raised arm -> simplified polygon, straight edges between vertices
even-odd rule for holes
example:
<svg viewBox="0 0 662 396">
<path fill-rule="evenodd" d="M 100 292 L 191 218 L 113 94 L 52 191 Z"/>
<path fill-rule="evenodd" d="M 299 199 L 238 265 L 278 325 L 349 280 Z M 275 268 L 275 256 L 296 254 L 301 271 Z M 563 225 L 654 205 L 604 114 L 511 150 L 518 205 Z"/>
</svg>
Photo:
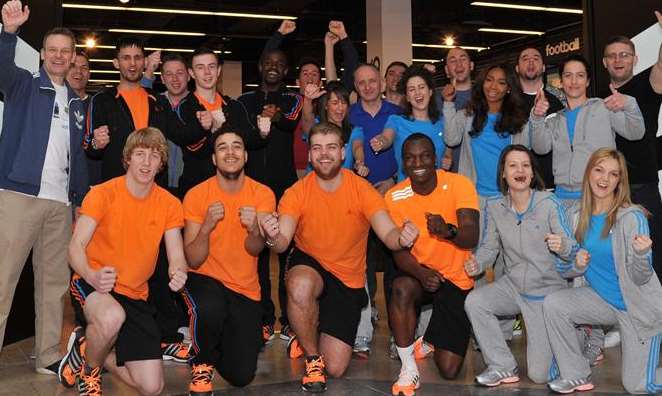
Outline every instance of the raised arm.
<svg viewBox="0 0 662 396">
<path fill-rule="evenodd" d="M 17 0 L 13 0 L 4 4 L 1 11 L 2 17 L 2 31 L 0 34 L 0 71 L 0 91 L 6 96 L 5 100 L 12 96 L 18 87 L 20 82 L 26 83 L 32 78 L 29 72 L 16 66 L 14 59 L 17 42 L 17 32 L 20 26 L 26 22 L 30 13 L 28 5 L 23 7 L 21 2 Z M 19 79 L 19 74 L 23 74 L 22 79 Z"/>
</svg>

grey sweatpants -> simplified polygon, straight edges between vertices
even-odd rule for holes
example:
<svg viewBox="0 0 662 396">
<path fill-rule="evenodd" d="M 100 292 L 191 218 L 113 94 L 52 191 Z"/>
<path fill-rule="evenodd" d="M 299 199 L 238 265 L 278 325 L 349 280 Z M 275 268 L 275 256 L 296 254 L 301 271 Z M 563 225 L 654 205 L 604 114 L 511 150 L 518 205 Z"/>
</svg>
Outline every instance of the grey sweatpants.
<svg viewBox="0 0 662 396">
<path fill-rule="evenodd" d="M 543 305 L 544 317 L 551 346 L 563 379 L 577 379 L 586 377 L 592 373 L 588 361 L 583 357 L 581 345 L 573 330 L 577 324 L 603 325 L 619 325 L 621 333 L 622 367 L 622 382 L 625 390 L 631 393 L 654 393 L 662 391 L 662 370 L 659 366 L 661 335 L 640 340 L 627 312 L 617 310 L 600 297 L 592 288 L 586 286 L 561 290 L 546 296 Z"/>
<path fill-rule="evenodd" d="M 508 276 L 503 276 L 494 282 L 471 291 L 465 302 L 465 309 L 473 327 L 474 334 L 480 346 L 487 368 L 503 371 L 513 370 L 518 365 L 505 340 L 498 317 L 505 316 L 512 316 L 521 313 L 526 327 L 527 337 L 527 372 L 530 379 L 536 383 L 545 383 L 555 376 L 552 371 L 553 357 L 543 319 L 543 300 L 523 299 Z"/>
</svg>

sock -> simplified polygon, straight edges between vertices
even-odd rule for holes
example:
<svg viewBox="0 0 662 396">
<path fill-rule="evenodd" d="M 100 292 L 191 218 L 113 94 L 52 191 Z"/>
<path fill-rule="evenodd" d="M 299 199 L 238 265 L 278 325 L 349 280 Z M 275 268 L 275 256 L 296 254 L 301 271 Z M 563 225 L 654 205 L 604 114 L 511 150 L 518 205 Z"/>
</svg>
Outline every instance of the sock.
<svg viewBox="0 0 662 396">
<path fill-rule="evenodd" d="M 399 356 L 402 363 L 402 369 L 408 371 L 418 371 L 414 356 L 414 344 L 412 344 L 407 347 L 398 347 L 396 344 L 396 348 Z"/>
</svg>

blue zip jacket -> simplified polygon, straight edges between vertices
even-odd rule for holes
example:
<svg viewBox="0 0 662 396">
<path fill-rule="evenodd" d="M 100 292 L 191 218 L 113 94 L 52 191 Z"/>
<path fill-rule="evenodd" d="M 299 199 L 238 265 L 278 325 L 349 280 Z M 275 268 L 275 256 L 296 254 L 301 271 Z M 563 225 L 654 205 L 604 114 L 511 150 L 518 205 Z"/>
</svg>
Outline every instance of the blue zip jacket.
<svg viewBox="0 0 662 396">
<path fill-rule="evenodd" d="M 55 98 L 55 90 L 48 76 L 43 68 L 35 75 L 24 69 L 17 67 L 14 61 L 17 39 L 16 35 L 1 31 L 0 36 L 0 90 L 4 95 L 5 106 L 3 116 L 2 132 L 0 136 L 0 188 L 34 196 L 38 196 L 41 184 L 41 179 L 49 138 L 52 114 Z M 68 96 L 70 135 L 69 184 L 69 199 L 75 205 L 80 205 L 89 187 L 86 159 L 82 147 L 86 110 L 81 100 L 67 84 Z"/>
</svg>

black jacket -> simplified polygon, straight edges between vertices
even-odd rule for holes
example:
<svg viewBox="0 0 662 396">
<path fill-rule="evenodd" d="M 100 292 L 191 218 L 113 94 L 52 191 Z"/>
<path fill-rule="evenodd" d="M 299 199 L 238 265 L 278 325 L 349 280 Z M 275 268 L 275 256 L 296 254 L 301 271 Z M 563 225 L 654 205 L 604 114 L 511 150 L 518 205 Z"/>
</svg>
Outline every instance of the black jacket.
<svg viewBox="0 0 662 396">
<path fill-rule="evenodd" d="M 115 86 L 101 91 L 94 95 L 90 102 L 88 122 L 83 146 L 88 156 L 92 158 L 101 160 L 101 182 L 106 181 L 126 173 L 123 164 L 123 149 L 129 134 L 135 130 L 135 128 L 129 107 Z M 148 93 L 149 116 L 148 125 L 157 128 L 163 132 L 166 138 L 179 145 L 187 145 L 192 144 L 205 137 L 205 133 L 198 128 L 191 128 L 183 124 L 171 108 L 158 101 L 157 96 L 151 89 L 146 89 Z M 91 144 L 94 129 L 107 124 L 109 129 L 110 141 L 108 145 L 102 149 L 94 149 Z M 156 182 L 163 187 L 167 187 L 167 172 L 165 167 L 157 176 Z"/>
<path fill-rule="evenodd" d="M 248 162 L 246 168 L 247 175 L 257 181 L 271 187 L 278 200 L 282 195 L 297 179 L 293 156 L 293 132 L 300 120 L 303 100 L 299 94 L 282 89 L 278 91 L 267 93 L 260 90 L 246 93 L 239 97 L 238 101 L 242 103 L 247 111 L 249 119 L 256 124 L 257 116 L 262 113 L 263 106 L 267 104 L 275 104 L 280 110 L 272 121 L 270 133 L 265 139 L 261 137 L 257 128 L 252 128 L 246 136 L 246 145 L 248 152 Z"/>
</svg>

